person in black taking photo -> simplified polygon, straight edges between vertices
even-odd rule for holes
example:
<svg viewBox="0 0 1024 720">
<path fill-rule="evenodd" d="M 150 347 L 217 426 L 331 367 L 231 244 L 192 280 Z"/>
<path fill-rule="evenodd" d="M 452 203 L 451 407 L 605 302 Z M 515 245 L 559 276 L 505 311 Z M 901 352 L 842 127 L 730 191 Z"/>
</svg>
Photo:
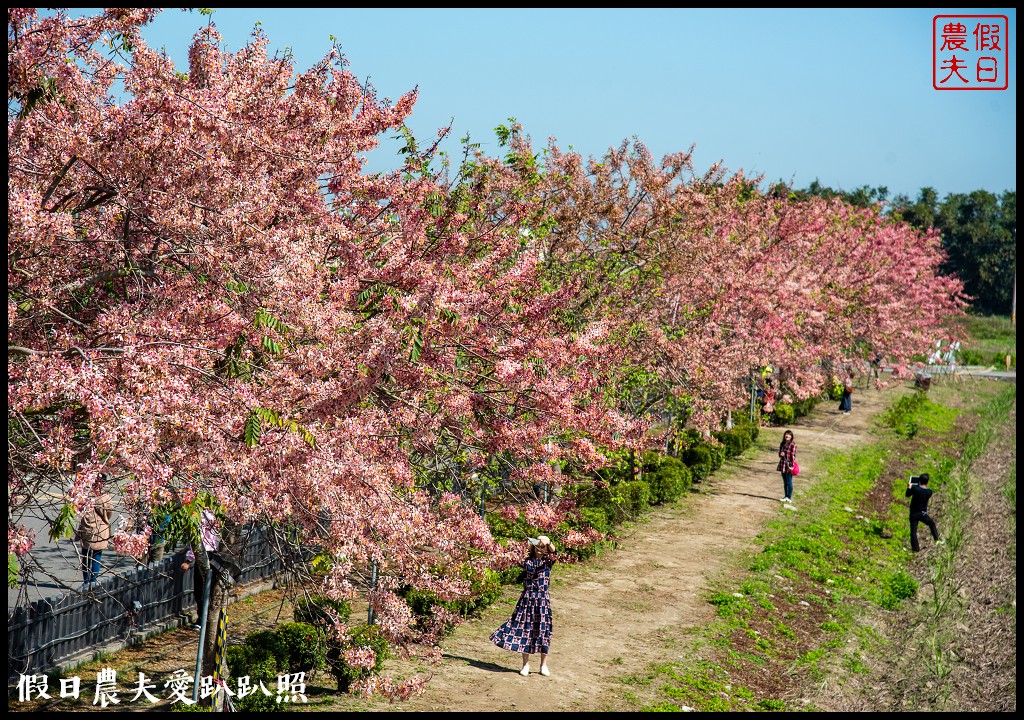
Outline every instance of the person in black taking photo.
<svg viewBox="0 0 1024 720">
<path fill-rule="evenodd" d="M 935 522 L 928 514 L 928 504 L 933 492 L 927 487 L 930 477 L 927 473 L 918 476 L 911 476 L 908 485 L 905 495 L 911 499 L 909 516 L 911 545 L 913 552 L 920 552 L 920 547 L 917 532 L 919 523 L 924 523 L 930 530 L 933 538 L 937 545 L 945 544 L 939 538 L 939 534 Z"/>
</svg>

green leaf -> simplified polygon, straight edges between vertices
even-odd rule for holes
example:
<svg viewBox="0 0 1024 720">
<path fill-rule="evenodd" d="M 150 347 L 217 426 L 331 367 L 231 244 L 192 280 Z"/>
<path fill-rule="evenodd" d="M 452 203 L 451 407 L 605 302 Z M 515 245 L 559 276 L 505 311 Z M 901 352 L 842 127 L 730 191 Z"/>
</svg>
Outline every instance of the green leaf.
<svg viewBox="0 0 1024 720">
<path fill-rule="evenodd" d="M 262 340 L 261 345 L 267 352 L 273 355 L 281 354 L 281 345 L 276 341 L 269 337 L 264 337 Z"/>
<path fill-rule="evenodd" d="M 292 432 L 301 436 L 306 443 L 311 447 L 315 447 L 315 439 L 311 433 L 308 430 L 298 423 L 294 421 L 290 421 L 288 424 L 288 429 Z"/>
<path fill-rule="evenodd" d="M 50 522 L 49 539 L 54 542 L 60 539 L 69 538 L 74 534 L 75 526 L 75 514 L 74 507 L 69 504 L 64 504 L 56 517 Z"/>
<path fill-rule="evenodd" d="M 311 447 L 316 447 L 315 438 L 305 427 L 293 420 L 287 421 L 283 420 L 279 413 L 267 408 L 257 406 L 252 409 L 246 421 L 244 433 L 245 444 L 249 447 L 253 447 L 259 442 L 264 426 L 278 427 L 298 435 Z"/>
<path fill-rule="evenodd" d="M 8 552 L 8 587 L 13 589 L 18 587 L 18 576 L 20 567 L 16 554 Z"/>
<path fill-rule="evenodd" d="M 18 97 L 22 102 L 22 108 L 18 115 L 19 118 L 23 118 L 29 114 L 37 104 L 52 101 L 57 98 L 56 83 L 54 79 L 46 77 L 42 80 L 39 85 L 30 90 L 24 97 Z"/>
<path fill-rule="evenodd" d="M 410 348 L 409 358 L 410 362 L 417 363 L 423 349 L 423 340 L 420 328 L 417 327 L 412 329 L 412 342 Z"/>
<path fill-rule="evenodd" d="M 259 415 L 254 411 L 247 417 L 244 429 L 244 441 L 247 447 L 253 447 L 258 444 L 262 431 Z"/>
<path fill-rule="evenodd" d="M 293 329 L 277 318 L 268 313 L 265 309 L 261 308 L 257 310 L 254 319 L 254 324 L 257 328 L 264 327 L 268 327 L 273 329 L 282 334 L 289 334 L 293 332 Z"/>
</svg>

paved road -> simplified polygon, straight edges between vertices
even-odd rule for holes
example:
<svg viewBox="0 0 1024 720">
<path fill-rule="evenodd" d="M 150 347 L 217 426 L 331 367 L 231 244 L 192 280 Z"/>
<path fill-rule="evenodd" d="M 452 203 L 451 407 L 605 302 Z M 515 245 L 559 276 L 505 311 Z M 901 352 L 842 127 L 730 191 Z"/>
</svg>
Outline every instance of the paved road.
<svg viewBox="0 0 1024 720">
<path fill-rule="evenodd" d="M 952 376 L 937 370 L 930 371 L 933 381 L 945 382 L 950 380 L 959 381 L 969 380 L 975 378 L 991 379 L 1016 383 L 1016 370 L 1002 370 L 989 366 L 965 366 L 956 368 Z"/>
<path fill-rule="evenodd" d="M 37 543 L 30 554 L 29 565 L 30 577 L 17 588 L 8 588 L 8 608 L 30 603 L 41 598 L 48 598 L 65 593 L 70 588 L 78 588 L 82 582 L 77 543 L 70 539 L 53 542 L 48 539 L 48 519 L 54 517 L 60 509 L 59 501 L 54 499 L 42 508 L 42 515 L 23 518 L 23 524 L 35 533 Z M 136 568 L 136 562 L 133 558 L 120 555 L 111 547 L 103 553 L 102 565 L 104 574 L 122 572 Z M 115 529 L 119 527 L 120 514 L 115 511 L 111 525 Z"/>
<path fill-rule="evenodd" d="M 1016 383 L 1016 374 L 1015 370 L 1008 371 L 984 369 L 969 373 L 973 376 L 1011 382 Z"/>
</svg>

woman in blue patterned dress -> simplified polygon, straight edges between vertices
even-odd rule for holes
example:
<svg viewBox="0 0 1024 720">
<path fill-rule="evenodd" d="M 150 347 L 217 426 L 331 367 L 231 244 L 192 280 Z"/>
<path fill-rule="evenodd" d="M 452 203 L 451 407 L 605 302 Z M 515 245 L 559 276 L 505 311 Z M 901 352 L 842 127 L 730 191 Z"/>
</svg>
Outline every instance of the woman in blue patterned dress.
<svg viewBox="0 0 1024 720">
<path fill-rule="evenodd" d="M 521 653 L 523 665 L 520 674 L 525 676 L 530 674 L 529 660 L 531 654 L 540 654 L 540 674 L 546 676 L 550 675 L 546 662 L 553 628 L 552 613 L 549 592 L 551 569 L 555 561 L 553 545 L 547 536 L 529 539 L 532 546 L 528 556 L 523 562 L 524 576 L 524 588 L 511 618 L 491 634 L 490 640 L 497 646 L 510 651 Z"/>
</svg>

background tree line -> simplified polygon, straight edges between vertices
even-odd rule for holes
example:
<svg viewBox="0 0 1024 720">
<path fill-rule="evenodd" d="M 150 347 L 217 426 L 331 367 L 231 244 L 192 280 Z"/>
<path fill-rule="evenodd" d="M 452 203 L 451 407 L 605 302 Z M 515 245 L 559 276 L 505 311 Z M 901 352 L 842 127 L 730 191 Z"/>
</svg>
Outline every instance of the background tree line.
<svg viewBox="0 0 1024 720">
<path fill-rule="evenodd" d="M 941 200 L 933 187 L 923 187 L 915 200 L 899 193 L 890 199 L 888 188 L 863 186 L 851 191 L 838 190 L 822 185 L 816 180 L 804 189 L 791 192 L 798 198 L 818 197 L 831 198 L 838 197 L 856 207 L 869 207 L 882 203 L 887 206 L 887 214 L 896 219 L 902 220 L 922 231 L 934 227 L 939 230 L 947 257 L 941 268 L 944 274 L 954 274 L 963 281 L 973 311 L 978 314 L 1010 315 L 1015 282 L 1016 258 L 1015 238 L 1016 228 L 1016 190 L 1007 190 L 998 195 L 981 189 L 968 193 L 951 193 Z"/>
</svg>

